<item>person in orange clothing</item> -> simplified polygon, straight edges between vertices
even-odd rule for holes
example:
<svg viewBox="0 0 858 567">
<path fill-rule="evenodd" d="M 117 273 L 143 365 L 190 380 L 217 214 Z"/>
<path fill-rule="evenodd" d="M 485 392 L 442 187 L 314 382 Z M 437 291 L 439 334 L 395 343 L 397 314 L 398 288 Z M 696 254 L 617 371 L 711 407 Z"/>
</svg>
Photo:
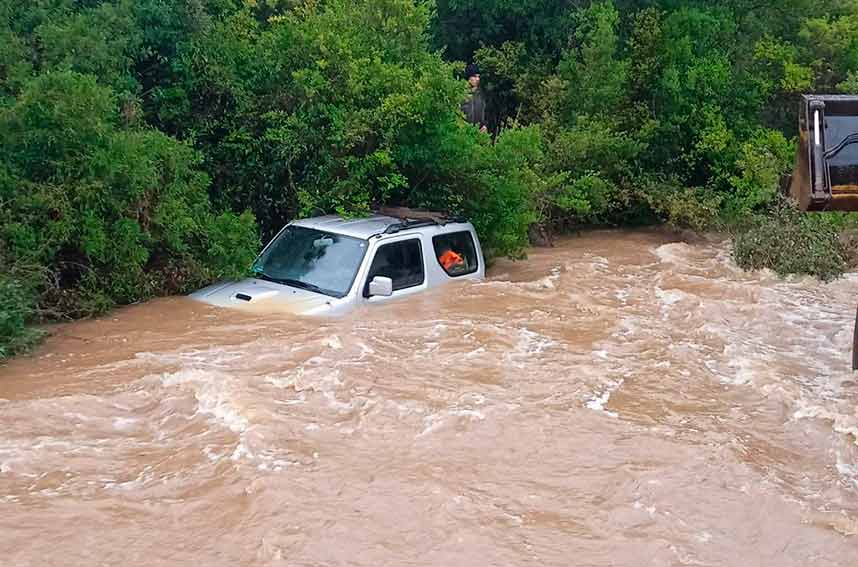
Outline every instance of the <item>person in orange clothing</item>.
<svg viewBox="0 0 858 567">
<path fill-rule="evenodd" d="M 447 247 L 444 252 L 439 257 L 439 261 L 444 269 L 449 273 L 456 268 L 460 268 L 464 266 L 464 260 L 462 256 Z"/>
</svg>

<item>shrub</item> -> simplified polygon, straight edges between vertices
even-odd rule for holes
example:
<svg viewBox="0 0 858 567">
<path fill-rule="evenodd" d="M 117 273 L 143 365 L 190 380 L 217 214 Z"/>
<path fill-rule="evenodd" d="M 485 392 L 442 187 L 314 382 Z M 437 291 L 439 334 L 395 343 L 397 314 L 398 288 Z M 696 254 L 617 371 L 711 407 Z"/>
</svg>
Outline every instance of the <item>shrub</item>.
<svg viewBox="0 0 858 567">
<path fill-rule="evenodd" d="M 67 71 L 42 75 L 27 84 L 13 105 L 0 111 L 0 243 L 10 265 L 38 265 L 51 275 L 33 287 L 41 310 L 58 317 L 93 315 L 117 303 L 135 302 L 161 293 L 181 291 L 219 276 L 232 275 L 250 264 L 257 248 L 256 228 L 252 215 L 215 214 L 207 197 L 209 177 L 199 169 L 200 157 L 193 149 L 155 130 L 121 127 L 117 100 L 110 88 L 99 85 L 94 77 Z M 181 273 L 173 269 L 178 261 L 186 267 Z"/>
<path fill-rule="evenodd" d="M 760 217 L 758 221 L 737 235 L 734 240 L 733 257 L 739 266 L 747 270 L 771 269 L 781 276 L 796 274 L 816 276 L 824 281 L 829 281 L 842 275 L 847 268 L 846 253 L 835 223 L 826 214 L 804 214 L 787 202 L 780 202 L 770 216 Z"/>
<path fill-rule="evenodd" d="M 21 283 L 17 281 L 7 274 L 0 274 L 0 362 L 33 346 L 43 334 L 38 331 L 26 326 L 32 314 L 34 306 L 34 299 Z"/>
<path fill-rule="evenodd" d="M 656 215 L 659 219 L 675 229 L 690 229 L 697 232 L 703 232 L 718 227 L 722 196 L 704 189 L 682 187 L 675 179 L 666 181 L 652 181 L 644 182 L 641 191 L 642 198 Z"/>
<path fill-rule="evenodd" d="M 796 148 L 780 132 L 762 129 L 756 131 L 752 137 L 742 145 L 737 163 L 738 174 L 731 176 L 730 181 L 733 190 L 725 201 L 723 213 L 728 222 L 735 222 L 753 215 L 771 205 L 777 198 L 781 176 L 791 170 Z"/>
</svg>

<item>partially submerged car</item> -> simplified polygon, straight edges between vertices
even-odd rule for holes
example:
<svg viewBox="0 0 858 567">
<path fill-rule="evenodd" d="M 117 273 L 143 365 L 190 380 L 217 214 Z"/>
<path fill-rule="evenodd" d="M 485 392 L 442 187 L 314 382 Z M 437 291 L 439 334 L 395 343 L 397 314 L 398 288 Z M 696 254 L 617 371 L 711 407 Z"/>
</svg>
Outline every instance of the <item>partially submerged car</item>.
<svg viewBox="0 0 858 567">
<path fill-rule="evenodd" d="M 482 280 L 485 276 L 485 262 L 476 232 L 471 223 L 434 214 L 402 216 L 379 214 L 368 218 L 346 219 L 334 215 L 294 221 L 286 226 L 264 249 L 253 266 L 253 277 L 239 281 L 221 282 L 193 293 L 190 298 L 217 306 L 264 312 L 285 312 L 303 315 L 340 315 L 365 304 L 379 303 L 421 292 L 455 280 Z"/>
</svg>

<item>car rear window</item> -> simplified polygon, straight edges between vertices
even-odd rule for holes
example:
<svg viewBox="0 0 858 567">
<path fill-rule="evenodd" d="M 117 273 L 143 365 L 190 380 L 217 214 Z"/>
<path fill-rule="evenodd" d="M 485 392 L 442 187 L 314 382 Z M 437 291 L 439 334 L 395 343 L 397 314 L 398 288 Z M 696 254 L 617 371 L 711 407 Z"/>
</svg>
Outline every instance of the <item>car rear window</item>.
<svg viewBox="0 0 858 567">
<path fill-rule="evenodd" d="M 450 277 L 457 277 L 475 273 L 478 269 L 478 258 L 473 238 L 469 231 L 458 232 L 440 235 L 433 237 L 433 244 L 437 261 Z"/>
</svg>

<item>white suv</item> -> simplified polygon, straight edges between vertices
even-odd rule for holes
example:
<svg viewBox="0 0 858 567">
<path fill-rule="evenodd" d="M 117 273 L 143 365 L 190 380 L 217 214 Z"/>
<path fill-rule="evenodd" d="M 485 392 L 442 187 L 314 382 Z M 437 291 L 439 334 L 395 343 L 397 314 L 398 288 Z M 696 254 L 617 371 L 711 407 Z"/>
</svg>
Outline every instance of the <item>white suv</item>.
<svg viewBox="0 0 858 567">
<path fill-rule="evenodd" d="M 477 235 L 471 223 L 435 215 L 399 218 L 384 214 L 361 219 L 346 219 L 336 216 L 327 216 L 295 221 L 286 226 L 263 250 L 253 267 L 254 277 L 237 282 L 222 282 L 193 293 L 192 298 L 212 305 L 264 312 L 286 312 L 305 315 L 338 315 L 351 310 L 362 304 L 371 304 L 409 295 L 458 279 L 482 280 L 485 276 L 485 263 Z"/>
</svg>

